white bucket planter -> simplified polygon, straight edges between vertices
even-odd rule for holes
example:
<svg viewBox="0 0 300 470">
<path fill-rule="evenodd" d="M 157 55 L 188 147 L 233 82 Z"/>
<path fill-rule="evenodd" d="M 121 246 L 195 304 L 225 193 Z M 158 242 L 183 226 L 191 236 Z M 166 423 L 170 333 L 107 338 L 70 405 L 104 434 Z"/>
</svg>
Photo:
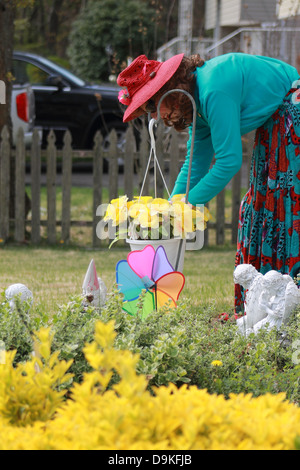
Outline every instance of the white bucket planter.
<svg viewBox="0 0 300 470">
<path fill-rule="evenodd" d="M 163 246 L 167 254 L 168 260 L 175 270 L 177 259 L 178 253 L 180 246 L 181 239 L 175 238 L 177 239 L 155 240 L 136 240 L 126 239 L 126 241 L 130 246 L 131 251 L 142 250 L 148 245 L 152 245 L 155 250 L 160 246 Z M 184 261 L 184 257 L 186 246 L 186 241 L 184 238 L 182 241 L 182 245 L 180 257 L 177 269 L 178 272 L 183 272 Z"/>
</svg>

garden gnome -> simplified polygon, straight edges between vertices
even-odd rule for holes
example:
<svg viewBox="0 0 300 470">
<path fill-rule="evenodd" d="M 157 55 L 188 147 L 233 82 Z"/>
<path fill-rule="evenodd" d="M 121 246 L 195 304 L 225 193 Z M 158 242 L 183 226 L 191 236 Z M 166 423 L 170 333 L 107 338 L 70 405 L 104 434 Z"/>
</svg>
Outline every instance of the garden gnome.
<svg viewBox="0 0 300 470">
<path fill-rule="evenodd" d="M 31 291 L 24 285 L 19 283 L 11 285 L 7 288 L 5 292 L 5 296 L 9 303 L 11 310 L 12 311 L 13 311 L 17 308 L 18 304 L 18 302 L 23 305 L 26 301 L 28 306 L 29 303 L 29 305 L 28 312 L 30 308 L 33 302 L 33 295 Z"/>
<path fill-rule="evenodd" d="M 94 260 L 91 260 L 90 264 L 87 271 L 83 284 L 82 288 L 83 290 L 83 294 L 87 303 L 91 305 L 99 308 L 104 306 L 106 301 L 107 288 L 106 288 L 105 284 L 97 275 L 95 264 Z"/>
</svg>

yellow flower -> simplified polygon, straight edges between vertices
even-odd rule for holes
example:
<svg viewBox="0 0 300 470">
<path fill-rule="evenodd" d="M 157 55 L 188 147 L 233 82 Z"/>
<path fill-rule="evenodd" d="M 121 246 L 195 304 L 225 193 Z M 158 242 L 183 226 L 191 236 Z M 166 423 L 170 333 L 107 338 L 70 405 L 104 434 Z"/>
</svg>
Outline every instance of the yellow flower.
<svg viewBox="0 0 300 470">
<path fill-rule="evenodd" d="M 174 235 L 177 236 L 185 235 L 188 233 L 193 232 L 194 228 L 193 216 L 193 212 L 192 208 L 183 202 L 179 201 L 179 202 L 174 203 L 172 208 L 173 210 L 173 214 L 174 218 L 173 222 L 174 230 Z"/>
<path fill-rule="evenodd" d="M 185 194 L 176 194 L 178 195 L 174 195 L 171 199 L 172 202 L 177 202 L 181 201 L 185 198 Z"/>
<path fill-rule="evenodd" d="M 113 226 L 117 226 L 126 221 L 127 219 L 127 207 L 125 208 L 120 208 L 114 204 L 110 204 L 107 209 L 106 213 L 104 217 L 104 221 L 106 221 L 111 220 Z"/>
<path fill-rule="evenodd" d="M 161 198 L 155 198 L 150 202 L 154 205 L 156 205 L 156 204 L 164 206 L 164 205 L 169 207 L 170 206 L 170 202 L 168 200 Z"/>
<path fill-rule="evenodd" d="M 136 219 L 138 216 L 140 212 L 145 212 L 143 211 L 148 210 L 146 206 L 143 204 L 136 202 L 129 208 L 128 214 L 130 218 Z"/>
<path fill-rule="evenodd" d="M 127 204 L 128 199 L 127 196 L 119 196 L 121 197 L 112 200 L 111 203 L 112 204 L 119 207 L 125 207 Z"/>
<path fill-rule="evenodd" d="M 121 224 L 127 220 L 128 214 L 127 207 L 127 203 L 128 199 L 127 196 L 122 196 L 120 197 L 112 200 L 108 206 L 104 217 L 104 221 L 106 222 L 110 220 L 111 220 L 113 226 L 117 226 Z"/>
<path fill-rule="evenodd" d="M 134 198 L 136 202 L 147 205 L 148 204 L 154 199 L 150 196 L 135 196 Z"/>
<path fill-rule="evenodd" d="M 218 360 L 215 360 L 211 362 L 211 365 L 214 367 L 221 367 L 223 365 L 222 361 Z"/>
<path fill-rule="evenodd" d="M 151 210 L 157 213 L 164 214 L 162 215 L 167 215 L 171 212 L 172 206 L 168 200 L 160 198 L 156 198 L 151 201 Z"/>
<path fill-rule="evenodd" d="M 152 213 L 148 210 L 145 210 L 138 213 L 137 221 L 141 226 L 143 228 L 158 228 L 159 226 L 159 218 L 157 214 Z"/>
</svg>

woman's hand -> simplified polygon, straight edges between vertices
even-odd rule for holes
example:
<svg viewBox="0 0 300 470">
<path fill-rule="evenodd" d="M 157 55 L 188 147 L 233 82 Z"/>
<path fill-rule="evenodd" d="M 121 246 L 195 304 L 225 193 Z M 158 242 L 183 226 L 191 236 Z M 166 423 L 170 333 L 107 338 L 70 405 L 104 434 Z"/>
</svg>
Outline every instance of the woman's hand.
<svg viewBox="0 0 300 470">
<path fill-rule="evenodd" d="M 195 210 L 196 208 L 196 206 L 194 206 L 190 203 L 189 202 L 187 203 L 189 207 Z M 181 202 L 185 203 L 185 198 L 183 198 L 182 197 Z"/>
</svg>

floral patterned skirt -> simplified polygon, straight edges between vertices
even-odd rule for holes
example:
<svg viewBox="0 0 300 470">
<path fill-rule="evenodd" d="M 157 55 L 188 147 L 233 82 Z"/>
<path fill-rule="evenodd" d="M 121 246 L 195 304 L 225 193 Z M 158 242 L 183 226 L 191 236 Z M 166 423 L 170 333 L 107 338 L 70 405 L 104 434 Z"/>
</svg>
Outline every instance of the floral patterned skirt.
<svg viewBox="0 0 300 470">
<path fill-rule="evenodd" d="M 295 103 L 294 98 L 296 89 L 291 89 L 278 109 L 256 133 L 251 167 L 250 184 L 250 189 L 242 200 L 239 219 L 237 252 L 235 265 L 246 264 L 252 264 L 257 270 L 263 274 L 273 269 L 284 274 L 288 274 L 294 278 L 300 271 L 300 103 Z M 235 313 L 238 315 L 243 313 L 244 292 L 241 286 L 235 285 Z"/>
</svg>

